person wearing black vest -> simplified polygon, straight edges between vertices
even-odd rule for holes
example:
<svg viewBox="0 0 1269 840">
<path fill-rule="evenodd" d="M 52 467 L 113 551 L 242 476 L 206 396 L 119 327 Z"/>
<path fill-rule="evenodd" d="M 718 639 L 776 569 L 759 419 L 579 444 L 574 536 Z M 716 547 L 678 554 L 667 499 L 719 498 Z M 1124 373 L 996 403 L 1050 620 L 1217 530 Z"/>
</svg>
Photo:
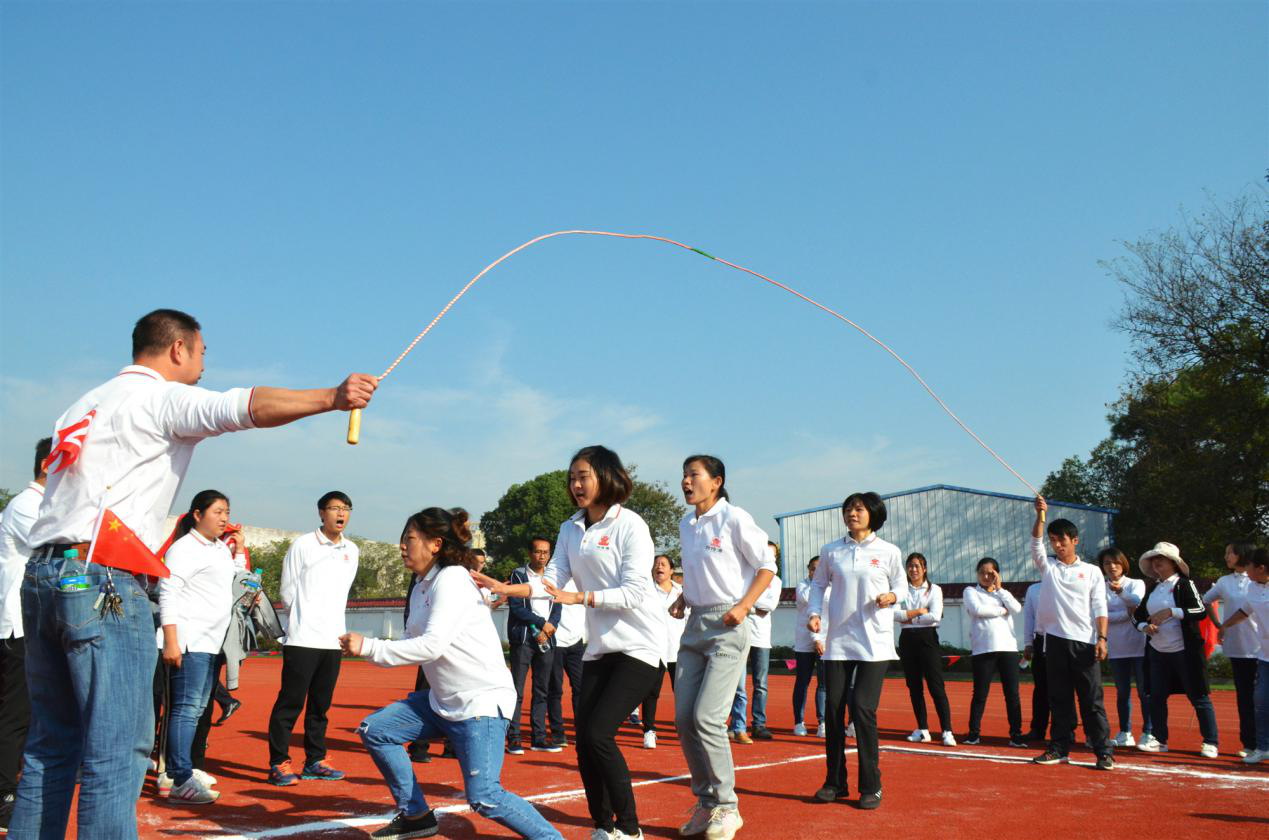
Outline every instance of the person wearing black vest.
<svg viewBox="0 0 1269 840">
<path fill-rule="evenodd" d="M 1174 689 L 1182 691 L 1194 707 L 1203 741 L 1199 754 L 1210 759 L 1217 756 L 1218 730 L 1207 677 L 1205 648 L 1199 625 L 1206 614 L 1206 609 L 1189 574 L 1189 568 L 1175 545 L 1161 541 L 1140 557 L 1139 566 L 1147 580 L 1146 595 L 1134 612 L 1136 627 L 1148 635 L 1147 656 L 1151 689 L 1151 717 L 1156 741 L 1151 744 L 1142 743 L 1139 748 L 1149 752 L 1164 752 L 1168 750 L 1167 698 Z"/>
</svg>

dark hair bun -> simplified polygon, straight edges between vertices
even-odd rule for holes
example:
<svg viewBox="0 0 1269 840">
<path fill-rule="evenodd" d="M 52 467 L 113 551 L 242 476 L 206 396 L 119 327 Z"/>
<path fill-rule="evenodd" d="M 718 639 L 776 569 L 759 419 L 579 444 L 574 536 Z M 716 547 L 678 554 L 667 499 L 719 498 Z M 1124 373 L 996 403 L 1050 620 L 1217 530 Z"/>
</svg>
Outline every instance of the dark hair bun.
<svg viewBox="0 0 1269 840">
<path fill-rule="evenodd" d="M 449 511 L 452 517 L 451 526 L 454 538 L 456 541 L 465 545 L 471 541 L 472 537 L 469 525 L 469 515 L 463 508 L 454 508 Z"/>
</svg>

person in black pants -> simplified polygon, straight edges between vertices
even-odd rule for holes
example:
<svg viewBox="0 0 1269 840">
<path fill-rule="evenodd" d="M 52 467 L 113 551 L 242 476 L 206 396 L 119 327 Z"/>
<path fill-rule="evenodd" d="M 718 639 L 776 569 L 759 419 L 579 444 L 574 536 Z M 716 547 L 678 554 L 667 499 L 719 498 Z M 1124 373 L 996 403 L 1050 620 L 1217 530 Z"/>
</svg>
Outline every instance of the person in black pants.
<svg viewBox="0 0 1269 840">
<path fill-rule="evenodd" d="M 929 730 L 924 685 L 928 686 L 941 726 L 941 742 L 947 746 L 955 746 L 950 708 L 942 674 L 942 656 L 937 628 L 942 619 L 943 597 L 941 588 L 928 579 L 926 558 L 920 553 L 913 551 L 904 562 L 908 586 L 895 610 L 900 624 L 898 651 L 918 728 L 907 739 L 914 742 L 928 742 L 932 740 Z"/>
<path fill-rule="evenodd" d="M 971 650 L 974 682 L 969 721 L 969 732 L 963 743 L 969 745 L 979 744 L 981 722 L 994 672 L 999 674 L 1005 702 L 1010 732 L 1010 746 L 1024 747 L 1018 685 L 1018 653 L 1012 617 L 1022 611 L 1021 604 L 1003 587 L 998 562 L 989 556 L 979 561 L 976 572 L 979 584 L 964 591 L 964 610 L 971 622 Z"/>
<path fill-rule="evenodd" d="M 548 720 L 551 728 L 550 743 L 561 748 L 568 744 L 564 728 L 562 702 L 564 679 L 567 674 L 571 695 L 571 709 L 576 732 L 578 703 L 580 695 L 584 653 L 586 648 L 585 629 L 585 608 L 576 605 L 562 607 L 559 625 L 552 639 L 556 642 L 553 658 L 550 683 L 548 689 Z M 570 591 L 576 591 L 575 585 L 569 583 Z"/>
<path fill-rule="evenodd" d="M 532 671 L 532 697 L 530 711 L 531 733 L 531 750 L 557 752 L 562 748 L 550 741 L 547 732 L 547 701 L 552 670 L 555 643 L 553 638 L 559 623 L 562 607 L 548 598 L 529 598 L 509 597 L 508 602 L 509 615 L 507 625 L 512 679 L 517 691 L 517 704 L 508 728 L 507 752 L 514 755 L 523 753 L 520 734 L 525 676 Z M 543 537 L 532 539 L 529 563 L 513 571 L 508 582 L 512 586 L 540 580 L 551 555 L 551 542 Z M 562 720 L 557 725 L 562 730 Z"/>
</svg>

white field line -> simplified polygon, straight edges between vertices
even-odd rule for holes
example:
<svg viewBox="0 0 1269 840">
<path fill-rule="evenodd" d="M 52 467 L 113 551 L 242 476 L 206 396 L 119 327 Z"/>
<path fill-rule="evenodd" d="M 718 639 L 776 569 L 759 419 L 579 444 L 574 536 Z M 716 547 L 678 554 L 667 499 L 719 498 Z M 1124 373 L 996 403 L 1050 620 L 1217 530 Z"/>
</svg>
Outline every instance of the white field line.
<svg viewBox="0 0 1269 840">
<path fill-rule="evenodd" d="M 330 831 L 346 828 L 359 828 L 388 822 L 394 816 L 395 810 L 372 816 L 332 818 L 296 825 L 236 835 L 211 835 L 221 840 L 263 840 Z M 1153 775 L 1176 776 L 1215 781 L 1224 785 L 1247 785 L 1269 789 L 1269 776 L 1216 772 L 1177 767 L 1162 767 L 1133 763 L 1116 765 L 1115 773 L 1141 773 Z M 974 760 L 998 763 L 1030 764 L 1031 758 L 1016 755 L 970 752 L 890 745 L 883 745 L 879 749 L 884 752 L 909 753 L 954 760 Z M 577 799 L 585 795 L 583 788 L 536 794 L 524 797 L 528 802 L 545 804 Z M 753 770 L 824 759 L 822 752 L 768 762 L 734 767 L 737 772 Z M 690 775 L 683 774 L 633 782 L 634 788 L 686 780 Z M 464 803 L 435 808 L 437 814 L 459 814 L 469 812 L 471 807 Z M 1093 762 L 1071 761 L 1072 766 L 1093 767 Z M 201 836 L 196 832 L 172 832 L 176 836 Z M 846 750 L 847 754 L 856 752 L 854 748 Z"/>
</svg>

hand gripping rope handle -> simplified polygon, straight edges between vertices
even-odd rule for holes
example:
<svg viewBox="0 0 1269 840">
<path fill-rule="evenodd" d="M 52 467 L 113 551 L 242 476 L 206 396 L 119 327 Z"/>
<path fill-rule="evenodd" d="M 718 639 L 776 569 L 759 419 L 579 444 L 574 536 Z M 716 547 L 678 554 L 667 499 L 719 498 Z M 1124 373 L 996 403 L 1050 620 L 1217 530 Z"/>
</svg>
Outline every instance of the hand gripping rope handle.
<svg viewBox="0 0 1269 840">
<path fill-rule="evenodd" d="M 1038 497 L 1039 491 L 961 420 L 910 364 L 889 346 L 853 321 L 827 306 L 782 283 L 753 270 L 710 254 L 702 250 L 668 238 L 649 234 L 634 234 L 592 230 L 564 230 L 541 235 L 527 241 L 503 255 L 483 269 L 463 286 L 422 331 L 409 344 L 378 378 L 379 382 L 387 377 L 465 294 L 471 287 L 491 270 L 515 254 L 535 244 L 555 237 L 573 235 L 601 236 L 626 239 L 639 239 L 656 241 L 679 247 L 755 277 L 800 299 L 850 326 L 883 349 L 908 371 L 945 413 L 999 463 Z M 347 440 L 348 444 L 357 444 L 360 434 L 361 408 L 350 411 Z"/>
</svg>

